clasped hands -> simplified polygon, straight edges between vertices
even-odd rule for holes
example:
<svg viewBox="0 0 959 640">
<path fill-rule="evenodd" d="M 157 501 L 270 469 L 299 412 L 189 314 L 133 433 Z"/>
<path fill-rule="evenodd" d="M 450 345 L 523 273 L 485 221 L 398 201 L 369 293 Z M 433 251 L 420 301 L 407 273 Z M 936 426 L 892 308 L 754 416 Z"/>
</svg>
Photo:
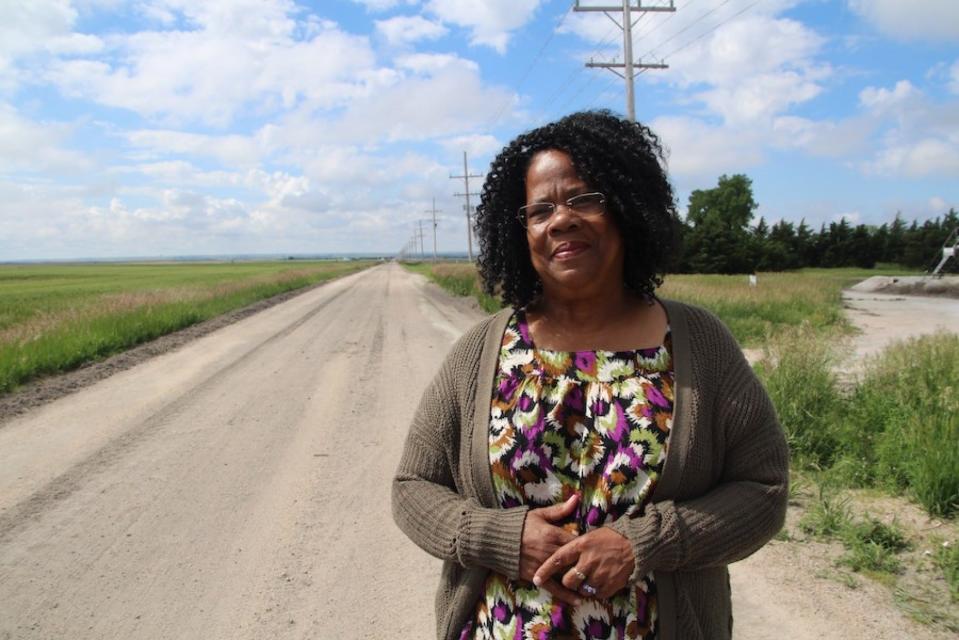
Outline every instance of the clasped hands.
<svg viewBox="0 0 959 640">
<path fill-rule="evenodd" d="M 634 568 L 635 558 L 628 540 L 612 529 L 601 527 L 581 535 L 574 534 L 555 524 L 574 514 L 580 500 L 577 493 L 562 503 L 532 510 L 527 513 L 522 536 L 519 573 L 522 579 L 527 580 L 548 591 L 558 600 L 577 606 L 583 596 L 606 599 L 626 586 Z"/>
</svg>

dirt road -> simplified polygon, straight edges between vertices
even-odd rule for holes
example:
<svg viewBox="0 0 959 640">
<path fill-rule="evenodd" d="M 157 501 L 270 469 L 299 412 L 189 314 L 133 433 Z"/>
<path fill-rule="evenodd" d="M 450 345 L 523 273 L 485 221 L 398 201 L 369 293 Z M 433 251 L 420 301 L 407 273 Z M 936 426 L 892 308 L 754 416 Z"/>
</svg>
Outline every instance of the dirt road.
<svg viewBox="0 0 959 640">
<path fill-rule="evenodd" d="M 452 341 L 481 315 L 400 268 L 389 264 L 321 287 L 0 425 L 0 639 L 430 638 L 433 630 L 432 599 L 440 565 L 405 539 L 389 518 L 389 484 L 415 403 Z M 931 637 L 894 611 L 882 620 L 870 615 L 869 591 L 859 590 L 856 602 L 822 602 L 809 580 L 796 576 L 788 545 L 778 543 L 733 568 L 738 639 Z"/>
</svg>

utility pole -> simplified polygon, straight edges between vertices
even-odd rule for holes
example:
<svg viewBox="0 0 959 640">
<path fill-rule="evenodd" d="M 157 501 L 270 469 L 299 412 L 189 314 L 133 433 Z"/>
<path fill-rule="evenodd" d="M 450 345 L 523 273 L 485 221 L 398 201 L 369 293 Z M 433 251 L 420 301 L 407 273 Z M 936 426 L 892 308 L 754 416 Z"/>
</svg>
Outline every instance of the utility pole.
<svg viewBox="0 0 959 640">
<path fill-rule="evenodd" d="M 424 236 L 423 229 L 423 220 L 421 219 L 417 221 L 418 225 L 418 229 L 417 236 L 419 240 L 420 254 L 421 259 L 425 258 L 425 255 L 423 243 Z"/>
<path fill-rule="evenodd" d="M 437 224 L 436 215 L 438 212 L 435 205 L 435 197 L 433 197 L 432 202 L 432 209 L 425 212 L 432 214 L 433 242 L 433 262 L 435 263 L 437 260 L 437 247 L 436 234 Z"/>
<path fill-rule="evenodd" d="M 455 193 L 454 195 L 460 197 L 465 196 L 465 207 L 467 223 L 468 254 L 470 263 L 474 262 L 472 246 L 472 227 L 470 197 L 471 195 L 478 196 L 481 194 L 470 192 L 469 183 L 469 178 L 479 178 L 484 176 L 481 174 L 470 174 L 468 169 L 467 152 L 463 151 L 463 158 L 464 174 L 461 176 L 456 176 L 450 175 L 450 179 L 463 179 L 465 186 L 465 193 Z"/>
<path fill-rule="evenodd" d="M 665 69 L 669 67 L 664 62 L 652 63 L 634 62 L 632 50 L 632 28 L 635 24 L 631 16 L 632 11 L 644 14 L 648 12 L 675 12 L 674 1 L 670 0 L 669 5 L 642 6 L 642 0 L 636 0 L 637 4 L 633 7 L 632 0 L 623 0 L 621 7 L 611 6 L 580 6 L 581 1 L 577 0 L 573 10 L 579 12 L 602 12 L 623 31 L 624 62 L 595 62 L 591 59 L 585 66 L 592 68 L 604 68 L 608 69 L 626 81 L 626 96 L 627 116 L 630 121 L 635 122 L 634 80 L 637 68 L 643 71 L 647 69 Z M 622 12 L 621 22 L 612 16 L 610 12 Z M 616 69 L 623 69 L 622 74 Z"/>
</svg>

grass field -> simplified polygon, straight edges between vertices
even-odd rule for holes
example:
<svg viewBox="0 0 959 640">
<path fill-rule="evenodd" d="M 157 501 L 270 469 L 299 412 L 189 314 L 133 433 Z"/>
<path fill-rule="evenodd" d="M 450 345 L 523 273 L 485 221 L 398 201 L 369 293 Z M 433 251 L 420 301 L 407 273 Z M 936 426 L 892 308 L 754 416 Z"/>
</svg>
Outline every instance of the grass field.
<svg viewBox="0 0 959 640">
<path fill-rule="evenodd" d="M 796 272 L 760 274 L 757 287 L 751 287 L 746 276 L 705 275 L 669 275 L 659 293 L 662 297 L 680 300 L 708 308 L 722 319 L 744 347 L 760 347 L 770 339 L 796 327 L 808 325 L 821 334 L 842 334 L 850 330 L 842 314 L 841 289 L 870 276 L 903 272 L 892 269 L 867 270 L 851 269 L 809 269 Z M 474 266 L 466 263 L 408 263 L 407 268 L 426 276 L 457 296 L 476 296 L 482 307 L 489 313 L 501 307 L 499 301 L 482 293 Z"/>
<path fill-rule="evenodd" d="M 0 392 L 6 392 L 36 376 L 68 370 L 143 342 L 277 294 L 315 284 L 368 267 L 371 262 L 289 262 L 11 265 L 0 266 Z"/>
</svg>

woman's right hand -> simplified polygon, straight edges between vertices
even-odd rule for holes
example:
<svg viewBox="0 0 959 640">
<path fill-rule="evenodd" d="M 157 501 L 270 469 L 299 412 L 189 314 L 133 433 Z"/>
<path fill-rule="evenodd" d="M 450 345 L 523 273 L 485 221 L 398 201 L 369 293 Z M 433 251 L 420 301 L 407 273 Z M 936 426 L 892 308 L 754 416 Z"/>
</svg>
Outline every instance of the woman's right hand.
<svg viewBox="0 0 959 640">
<path fill-rule="evenodd" d="M 527 513 L 523 530 L 520 553 L 520 578 L 531 582 L 536 571 L 555 551 L 578 536 L 555 524 L 571 516 L 576 510 L 579 500 L 578 494 L 574 494 L 564 502 L 547 507 L 532 509 Z M 580 595 L 564 586 L 557 580 L 550 579 L 540 586 L 564 602 L 577 606 L 580 602 Z"/>
</svg>

